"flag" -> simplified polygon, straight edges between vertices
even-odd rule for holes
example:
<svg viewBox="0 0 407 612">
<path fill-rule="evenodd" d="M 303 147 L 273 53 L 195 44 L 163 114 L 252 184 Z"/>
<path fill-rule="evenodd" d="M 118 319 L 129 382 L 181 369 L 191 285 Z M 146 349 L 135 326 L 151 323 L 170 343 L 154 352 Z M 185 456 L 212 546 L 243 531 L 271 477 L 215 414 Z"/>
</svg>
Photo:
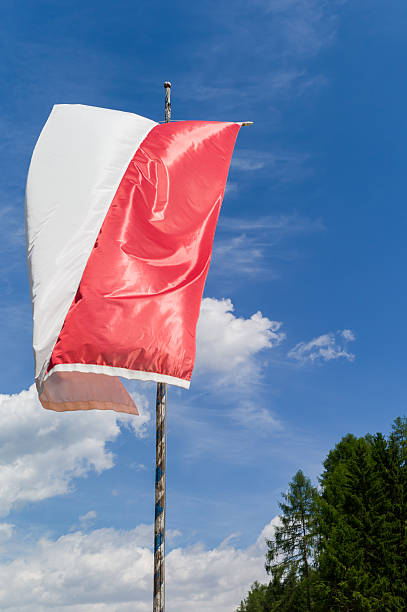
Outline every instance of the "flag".
<svg viewBox="0 0 407 612">
<path fill-rule="evenodd" d="M 55 105 L 35 146 L 28 174 L 26 193 L 27 256 L 33 306 L 33 341 L 36 383 L 40 400 L 45 408 L 61 411 L 95 408 L 137 413 L 134 402 L 118 377 L 168 383 L 188 388 L 194 364 L 196 328 L 204 285 L 210 262 L 214 234 L 223 196 L 235 140 L 240 127 L 238 123 L 199 121 L 183 121 L 160 124 L 135 114 L 81 105 Z"/>
</svg>

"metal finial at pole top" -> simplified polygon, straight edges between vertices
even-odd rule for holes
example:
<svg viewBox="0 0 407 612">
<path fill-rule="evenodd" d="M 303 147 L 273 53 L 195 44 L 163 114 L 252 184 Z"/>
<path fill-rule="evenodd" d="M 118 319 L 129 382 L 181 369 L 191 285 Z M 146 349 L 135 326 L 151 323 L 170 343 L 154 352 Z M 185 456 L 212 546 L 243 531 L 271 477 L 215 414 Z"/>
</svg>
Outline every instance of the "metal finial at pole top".
<svg viewBox="0 0 407 612">
<path fill-rule="evenodd" d="M 171 84 L 168 80 L 164 82 L 165 94 L 165 122 L 170 122 L 171 120 L 171 101 L 170 97 L 171 91 Z"/>
</svg>

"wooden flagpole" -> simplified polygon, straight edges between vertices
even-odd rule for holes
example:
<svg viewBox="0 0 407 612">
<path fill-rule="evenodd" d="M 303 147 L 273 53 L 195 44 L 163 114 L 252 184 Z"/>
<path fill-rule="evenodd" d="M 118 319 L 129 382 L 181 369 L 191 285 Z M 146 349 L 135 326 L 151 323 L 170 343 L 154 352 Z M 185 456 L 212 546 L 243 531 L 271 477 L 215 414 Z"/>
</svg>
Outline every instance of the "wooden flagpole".
<svg viewBox="0 0 407 612">
<path fill-rule="evenodd" d="M 157 383 L 156 408 L 156 459 L 155 482 L 155 513 L 154 536 L 154 579 L 153 612 L 165 612 L 165 533 L 166 511 L 166 457 L 167 435 L 167 385 L 164 383 Z M 171 110 L 170 93 L 171 83 L 165 81 L 164 85 L 165 91 L 165 122 L 171 121 Z"/>
</svg>

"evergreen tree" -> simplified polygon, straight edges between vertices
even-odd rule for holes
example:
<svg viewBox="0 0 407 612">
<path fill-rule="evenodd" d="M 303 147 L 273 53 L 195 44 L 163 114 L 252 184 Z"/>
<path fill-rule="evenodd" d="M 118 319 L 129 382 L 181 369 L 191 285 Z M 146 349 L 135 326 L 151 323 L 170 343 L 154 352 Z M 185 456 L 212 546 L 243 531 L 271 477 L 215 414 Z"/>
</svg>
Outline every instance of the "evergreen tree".
<svg viewBox="0 0 407 612">
<path fill-rule="evenodd" d="M 299 577 L 294 569 L 287 571 L 283 567 L 276 569 L 273 573 L 273 577 L 268 585 L 255 582 L 252 586 L 247 596 L 241 603 L 236 612 L 297 612 L 307 609 L 307 599 L 305 579 Z"/>
<path fill-rule="evenodd" d="M 403 446 L 407 438 L 405 421 L 397 420 L 388 442 L 382 434 L 370 435 L 358 439 L 351 435 L 345 436 L 329 455 L 324 463 L 325 470 L 321 479 L 322 493 L 315 518 L 320 536 L 317 553 L 318 583 L 315 589 L 321 610 L 407 610 L 406 562 L 406 483 L 403 479 L 405 456 L 403 460 Z"/>
<path fill-rule="evenodd" d="M 391 542 L 391 547 L 387 546 L 392 552 L 389 559 L 391 569 L 390 576 L 394 596 L 398 601 L 403 602 L 403 609 L 407 609 L 407 417 L 398 417 L 394 422 L 388 445 L 389 449 L 388 488 L 389 504 L 390 508 L 387 513 L 387 519 L 386 524 L 388 541 Z"/>
<path fill-rule="evenodd" d="M 267 612 L 268 609 L 267 604 L 267 585 L 260 584 L 257 580 L 251 587 L 249 592 L 247 596 L 241 603 L 239 607 L 235 612 Z"/>
<path fill-rule="evenodd" d="M 372 609 L 380 603 L 369 591 L 368 579 L 369 579 L 368 567 L 373 551 L 372 543 L 375 536 L 374 505 L 374 489 L 372 481 L 373 467 L 371 452 L 371 446 L 367 440 L 348 435 L 329 454 L 324 464 L 325 470 L 321 478 L 322 494 L 319 504 L 318 529 L 320 535 L 318 553 L 319 584 L 317 590 L 321 609 L 356 610 Z"/>
<path fill-rule="evenodd" d="M 315 544 L 315 537 L 313 517 L 313 506 L 316 495 L 316 490 L 300 469 L 289 484 L 288 492 L 281 494 L 284 501 L 279 504 L 281 511 L 281 526 L 276 526 L 273 540 L 267 540 L 266 567 L 267 572 L 272 575 L 274 581 L 280 581 L 286 588 L 288 581 L 294 589 L 300 584 L 305 584 L 306 604 L 305 610 L 311 610 L 310 576 L 313 559 L 313 552 Z"/>
<path fill-rule="evenodd" d="M 327 612 L 379 611 L 394 612 L 407 610 L 407 417 L 395 419 L 389 439 L 379 433 L 361 438 L 348 434 L 328 454 L 320 480 L 321 488 L 319 494 L 300 469 L 290 483 L 281 503 L 281 525 L 277 527 L 273 539 L 267 541 L 266 568 L 272 579 L 267 586 L 255 582 L 237 612 L 299 612 L 312 609 Z"/>
</svg>

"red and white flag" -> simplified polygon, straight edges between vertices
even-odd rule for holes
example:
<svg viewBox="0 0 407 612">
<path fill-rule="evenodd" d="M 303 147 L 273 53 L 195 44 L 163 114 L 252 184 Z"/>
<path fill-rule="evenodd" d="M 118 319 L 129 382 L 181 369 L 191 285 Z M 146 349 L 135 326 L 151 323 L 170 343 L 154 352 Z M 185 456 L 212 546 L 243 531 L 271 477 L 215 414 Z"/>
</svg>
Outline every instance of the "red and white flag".
<svg viewBox="0 0 407 612">
<path fill-rule="evenodd" d="M 213 239 L 239 123 L 188 121 L 160 124 L 135 114 L 79 105 L 55 105 L 34 149 L 28 176 L 26 196 L 26 216 L 28 263 L 31 284 L 34 328 L 33 337 L 37 388 L 43 407 L 57 411 L 100 408 L 137 414 L 137 408 L 118 377 L 164 382 L 188 388 L 194 363 L 196 327 L 204 285 L 210 263 Z"/>
</svg>

